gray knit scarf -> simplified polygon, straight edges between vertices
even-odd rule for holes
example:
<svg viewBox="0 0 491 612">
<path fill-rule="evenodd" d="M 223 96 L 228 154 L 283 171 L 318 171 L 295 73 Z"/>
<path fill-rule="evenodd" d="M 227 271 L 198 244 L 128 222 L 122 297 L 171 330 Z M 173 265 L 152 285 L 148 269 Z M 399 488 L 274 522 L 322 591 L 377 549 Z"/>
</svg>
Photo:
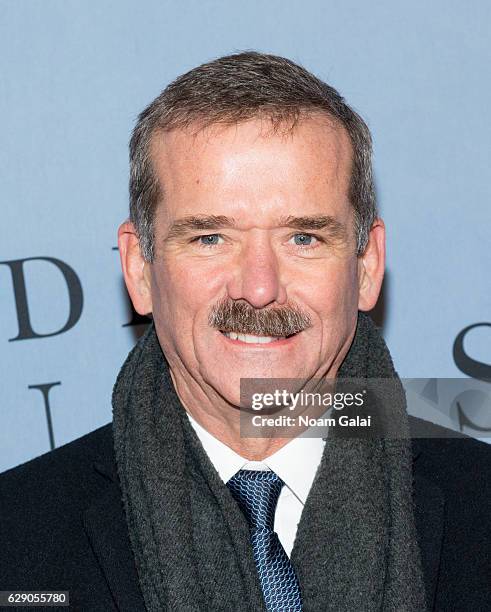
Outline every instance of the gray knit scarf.
<svg viewBox="0 0 491 612">
<path fill-rule="evenodd" d="M 250 545 L 247 521 L 208 458 L 188 419 L 173 387 L 168 368 L 152 324 L 130 353 L 119 374 L 113 392 L 113 426 L 116 458 L 129 532 L 141 589 L 148 611 L 265 611 L 264 604 Z M 299 579 L 304 611 L 357 612 L 361 611 L 416 612 L 425 610 L 423 580 L 413 512 L 412 491 L 412 461 L 409 439 L 387 440 L 338 439 L 334 436 L 328 439 L 323 457 L 302 514 L 291 558 Z M 393 378 L 400 384 L 388 350 L 377 328 L 367 316 L 360 312 L 355 338 L 340 371 L 339 376 L 362 378 Z M 404 393 L 401 386 L 393 401 L 393 410 L 405 413 Z"/>
</svg>

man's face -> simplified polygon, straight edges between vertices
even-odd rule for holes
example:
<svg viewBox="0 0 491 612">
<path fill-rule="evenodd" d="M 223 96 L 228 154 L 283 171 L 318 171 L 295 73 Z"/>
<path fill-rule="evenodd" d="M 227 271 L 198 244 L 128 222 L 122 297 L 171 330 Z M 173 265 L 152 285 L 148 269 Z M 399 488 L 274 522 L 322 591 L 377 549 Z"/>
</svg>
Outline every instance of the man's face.
<svg viewBox="0 0 491 612">
<path fill-rule="evenodd" d="M 292 132 L 268 133 L 269 125 L 257 119 L 231 126 L 213 126 L 195 134 L 177 130 L 154 138 L 152 149 L 153 165 L 164 195 L 155 219 L 155 261 L 144 271 L 151 286 L 152 308 L 158 337 L 174 375 L 212 389 L 231 404 L 239 405 L 240 378 L 309 378 L 335 374 L 350 345 L 355 330 L 358 306 L 358 267 L 352 209 L 348 197 L 352 149 L 346 132 L 323 116 L 301 120 Z M 275 309 L 284 316 L 268 318 Z M 233 332 L 249 332 L 248 337 L 235 336 Z M 210 320 L 212 311 L 219 316 Z M 248 327 L 240 324 L 248 318 Z"/>
</svg>

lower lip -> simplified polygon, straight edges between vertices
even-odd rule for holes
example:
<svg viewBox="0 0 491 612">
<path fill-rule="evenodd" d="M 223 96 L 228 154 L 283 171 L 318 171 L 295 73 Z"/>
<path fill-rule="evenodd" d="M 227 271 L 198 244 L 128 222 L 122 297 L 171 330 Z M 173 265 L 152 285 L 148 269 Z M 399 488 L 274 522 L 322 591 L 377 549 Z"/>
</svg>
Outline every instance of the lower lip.
<svg viewBox="0 0 491 612">
<path fill-rule="evenodd" d="M 264 349 L 277 348 L 283 347 L 291 344 L 296 339 L 299 334 L 295 334 L 289 337 L 267 343 L 252 343 L 246 342 L 236 339 L 232 339 L 226 336 L 221 332 L 219 331 L 220 336 L 228 343 L 231 345 L 236 346 L 243 348 L 247 347 L 252 348 Z"/>
</svg>

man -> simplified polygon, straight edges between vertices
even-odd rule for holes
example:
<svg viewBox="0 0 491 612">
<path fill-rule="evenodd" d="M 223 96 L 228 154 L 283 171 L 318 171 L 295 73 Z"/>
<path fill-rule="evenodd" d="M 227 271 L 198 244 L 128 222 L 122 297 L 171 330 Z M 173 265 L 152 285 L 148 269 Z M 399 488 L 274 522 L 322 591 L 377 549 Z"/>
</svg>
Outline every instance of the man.
<svg viewBox="0 0 491 612">
<path fill-rule="evenodd" d="M 396 387 L 390 406 L 408 432 L 403 393 L 384 340 L 365 313 L 373 308 L 380 292 L 385 266 L 385 227 L 375 208 L 369 130 L 335 90 L 285 58 L 250 52 L 220 58 L 179 77 L 141 114 L 131 140 L 130 219 L 119 227 L 119 247 L 126 286 L 137 312 L 152 315 L 153 322 L 126 360 L 114 387 L 113 423 L 2 476 L 2 590 L 68 590 L 74 610 L 377 610 L 392 611 L 489 609 L 489 447 L 471 439 L 446 439 L 448 432 L 435 427 L 431 433 L 443 439 L 342 439 L 330 432 L 327 438 L 241 437 L 240 412 L 250 408 L 241 395 L 241 379 L 297 379 L 303 384 L 346 377 L 390 379 Z M 413 420 L 413 434 L 422 425 Z"/>
</svg>

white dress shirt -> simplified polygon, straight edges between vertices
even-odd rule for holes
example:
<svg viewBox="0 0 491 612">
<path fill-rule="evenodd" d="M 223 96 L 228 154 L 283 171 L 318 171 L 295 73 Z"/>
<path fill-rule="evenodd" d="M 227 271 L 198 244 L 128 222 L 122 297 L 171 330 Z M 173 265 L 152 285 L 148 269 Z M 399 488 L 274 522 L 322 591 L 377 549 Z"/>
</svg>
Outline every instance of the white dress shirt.
<svg viewBox="0 0 491 612">
<path fill-rule="evenodd" d="M 322 438 L 294 438 L 282 448 L 269 457 L 260 462 L 250 461 L 241 456 L 211 434 L 198 423 L 187 413 L 190 421 L 211 461 L 224 483 L 225 483 L 241 469 L 254 470 L 272 470 L 280 477 L 284 484 L 278 500 L 275 516 L 275 530 L 286 552 L 290 556 L 293 546 L 301 514 L 321 459 L 325 443 Z"/>
</svg>

